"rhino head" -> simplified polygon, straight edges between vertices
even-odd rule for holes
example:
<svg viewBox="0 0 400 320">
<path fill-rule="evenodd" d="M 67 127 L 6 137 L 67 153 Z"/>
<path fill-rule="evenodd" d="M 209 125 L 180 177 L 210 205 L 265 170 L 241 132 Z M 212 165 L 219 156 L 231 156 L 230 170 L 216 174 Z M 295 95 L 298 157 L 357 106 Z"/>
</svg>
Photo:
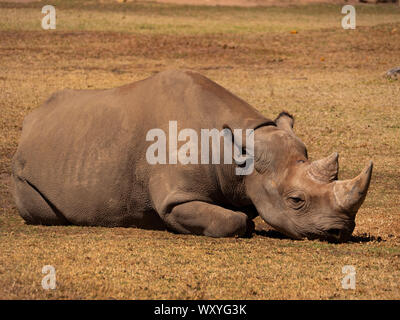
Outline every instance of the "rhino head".
<svg viewBox="0 0 400 320">
<path fill-rule="evenodd" d="M 307 149 L 303 143 L 293 132 L 294 118 L 287 113 L 281 113 L 275 121 L 276 126 L 270 126 L 262 127 L 254 131 L 254 171 L 245 178 L 246 193 L 263 219 L 274 228 L 292 238 L 298 239 L 305 238 L 313 239 L 317 238 L 337 242 L 343 242 L 349 239 L 355 227 L 355 217 L 366 196 L 370 183 L 372 171 L 372 161 L 367 165 L 358 176 L 350 180 L 338 180 L 338 154 L 334 153 L 326 158 L 312 162 L 308 160 Z"/>
</svg>

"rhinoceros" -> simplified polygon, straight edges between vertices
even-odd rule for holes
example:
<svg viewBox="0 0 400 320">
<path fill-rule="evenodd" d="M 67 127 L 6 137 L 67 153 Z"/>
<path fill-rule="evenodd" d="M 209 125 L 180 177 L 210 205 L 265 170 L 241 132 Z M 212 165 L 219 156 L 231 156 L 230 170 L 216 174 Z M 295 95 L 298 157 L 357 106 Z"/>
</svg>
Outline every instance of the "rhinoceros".
<svg viewBox="0 0 400 320">
<path fill-rule="evenodd" d="M 191 71 L 167 70 L 140 81 L 112 89 L 98 90 L 63 90 L 52 95 L 41 107 L 37 108 L 25 118 L 19 145 L 13 160 L 14 195 L 19 213 L 28 224 L 133 227 L 215 237 L 250 236 L 254 230 L 254 217 L 259 216 L 275 229 L 293 239 L 317 239 L 339 241 L 347 241 L 355 228 L 355 216 L 366 196 L 372 173 L 371 161 L 356 178 L 348 180 L 338 180 L 338 153 L 316 161 L 308 160 L 307 149 L 293 131 L 294 117 L 286 112 L 281 112 L 275 120 L 270 120 L 244 101 L 201 74 Z M 236 169 L 244 164 L 236 161 L 229 163 L 149 163 L 146 153 L 153 142 L 148 140 L 148 132 L 154 129 L 168 131 L 172 120 L 180 128 L 191 128 L 193 133 L 205 128 L 221 130 L 251 130 L 253 137 L 253 156 L 254 170 L 248 174 L 237 174 Z M 246 155 L 246 141 L 241 146 L 242 153 Z"/>
</svg>

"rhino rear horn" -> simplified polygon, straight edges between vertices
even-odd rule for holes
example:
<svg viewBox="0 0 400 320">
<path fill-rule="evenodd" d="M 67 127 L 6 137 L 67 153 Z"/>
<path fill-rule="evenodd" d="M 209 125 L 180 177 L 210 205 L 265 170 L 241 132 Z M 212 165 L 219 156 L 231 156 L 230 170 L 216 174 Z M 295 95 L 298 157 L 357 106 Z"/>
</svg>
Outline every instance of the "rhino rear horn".
<svg viewBox="0 0 400 320">
<path fill-rule="evenodd" d="M 336 181 L 334 187 L 334 195 L 339 208 L 347 212 L 355 214 L 358 210 L 362 204 L 365 199 L 369 187 L 372 174 L 373 164 L 371 160 L 369 163 L 362 171 L 358 176 L 353 179 L 340 181 Z"/>
<path fill-rule="evenodd" d="M 313 161 L 310 166 L 309 172 L 312 176 L 314 178 L 322 182 L 326 182 L 328 183 L 338 179 L 338 172 L 339 168 L 338 159 L 339 155 L 335 152 L 329 156 L 319 160 Z"/>
</svg>

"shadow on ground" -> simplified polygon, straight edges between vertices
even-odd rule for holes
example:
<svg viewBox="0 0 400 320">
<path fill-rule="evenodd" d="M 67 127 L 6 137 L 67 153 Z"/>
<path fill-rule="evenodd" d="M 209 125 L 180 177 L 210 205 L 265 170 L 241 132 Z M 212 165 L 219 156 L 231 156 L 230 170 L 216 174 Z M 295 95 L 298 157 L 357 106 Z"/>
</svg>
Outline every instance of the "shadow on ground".
<svg viewBox="0 0 400 320">
<path fill-rule="evenodd" d="M 380 236 L 376 236 L 368 234 L 360 234 L 362 235 L 351 236 L 348 242 L 351 243 L 359 243 L 376 242 L 380 242 L 385 241 Z M 275 230 L 255 230 L 254 233 L 256 235 L 273 239 L 290 239 L 290 238 L 279 232 Z"/>
</svg>

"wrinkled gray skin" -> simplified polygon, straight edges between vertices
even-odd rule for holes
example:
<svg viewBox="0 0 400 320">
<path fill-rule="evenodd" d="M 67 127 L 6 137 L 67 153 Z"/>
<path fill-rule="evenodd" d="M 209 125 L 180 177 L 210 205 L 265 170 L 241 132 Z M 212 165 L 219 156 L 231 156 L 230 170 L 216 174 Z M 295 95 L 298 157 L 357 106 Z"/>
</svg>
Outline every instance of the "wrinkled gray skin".
<svg viewBox="0 0 400 320">
<path fill-rule="evenodd" d="M 140 227 L 150 229 L 168 229 L 175 232 L 217 237 L 250 235 L 254 228 L 253 218 L 259 214 L 267 223 L 292 238 L 317 238 L 346 242 L 353 230 L 355 215 L 367 193 L 372 171 L 372 162 L 353 180 L 337 181 L 338 170 L 337 153 L 319 161 L 309 162 L 304 144 L 293 133 L 293 119 L 288 113 L 281 113 L 275 121 L 269 120 L 245 102 L 210 80 L 196 73 L 188 71 L 165 71 L 144 80 L 114 89 L 102 90 L 65 90 L 56 94 L 26 117 L 18 149 L 13 159 L 13 176 L 15 184 L 15 200 L 21 216 L 30 224 Z M 159 128 L 168 133 L 169 120 L 177 120 L 179 130 L 189 128 L 196 129 L 200 138 L 200 129 L 255 129 L 255 170 L 248 176 L 235 175 L 236 164 L 202 164 L 150 165 L 146 160 L 146 150 L 153 141 L 146 141 L 146 134 L 150 129 Z"/>
</svg>

